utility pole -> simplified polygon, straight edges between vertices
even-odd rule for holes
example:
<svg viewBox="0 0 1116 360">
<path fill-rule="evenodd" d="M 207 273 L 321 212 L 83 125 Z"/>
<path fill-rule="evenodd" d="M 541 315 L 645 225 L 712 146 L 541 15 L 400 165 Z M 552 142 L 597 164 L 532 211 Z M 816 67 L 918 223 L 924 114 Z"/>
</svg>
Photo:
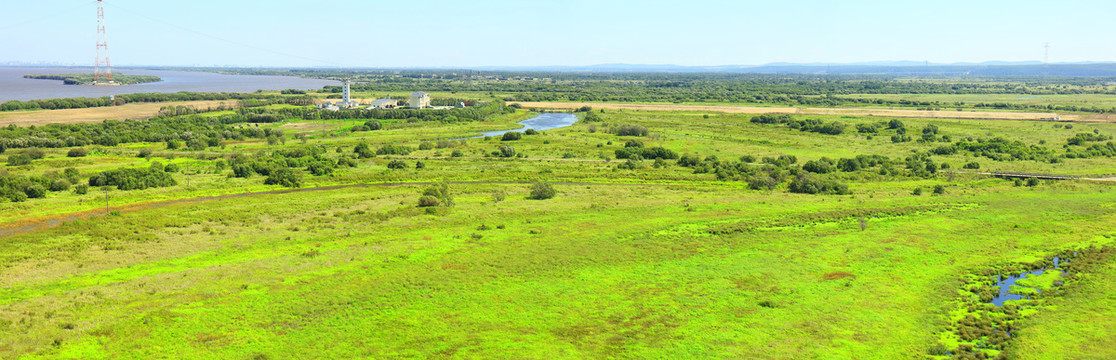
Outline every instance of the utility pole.
<svg viewBox="0 0 1116 360">
<path fill-rule="evenodd" d="M 110 190 L 109 186 L 105 186 L 101 189 L 103 189 L 105 196 L 106 211 L 105 214 L 107 215 L 110 213 L 109 208 L 109 190 Z"/>
<path fill-rule="evenodd" d="M 189 187 L 190 183 L 189 163 L 189 161 L 187 158 L 186 165 L 186 172 L 185 172 L 187 183 L 187 187 Z"/>
</svg>

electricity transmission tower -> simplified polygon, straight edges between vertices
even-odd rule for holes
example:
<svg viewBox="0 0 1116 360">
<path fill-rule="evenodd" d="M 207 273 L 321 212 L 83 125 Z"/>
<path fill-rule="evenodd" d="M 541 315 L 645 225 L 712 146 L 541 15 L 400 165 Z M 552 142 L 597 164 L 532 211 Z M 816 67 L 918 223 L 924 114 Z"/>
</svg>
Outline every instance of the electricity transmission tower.
<svg viewBox="0 0 1116 360">
<path fill-rule="evenodd" d="M 104 13 L 103 0 L 97 0 L 97 56 L 95 61 L 94 84 L 113 84 L 111 68 L 109 58 L 106 32 L 104 18 Z"/>
</svg>

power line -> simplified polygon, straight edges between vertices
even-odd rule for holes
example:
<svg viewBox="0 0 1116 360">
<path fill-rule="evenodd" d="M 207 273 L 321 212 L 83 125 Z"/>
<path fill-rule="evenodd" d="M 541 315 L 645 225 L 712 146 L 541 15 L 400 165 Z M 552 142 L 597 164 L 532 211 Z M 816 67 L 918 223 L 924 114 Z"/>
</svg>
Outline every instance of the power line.
<svg viewBox="0 0 1116 360">
<path fill-rule="evenodd" d="M 26 21 L 8 25 L 0 26 L 0 30 L 6 30 L 14 28 L 23 27 L 27 25 L 38 23 L 43 21 L 48 20 L 64 15 L 72 13 L 79 10 L 84 9 L 81 7 L 74 7 L 67 10 L 55 12 L 45 16 Z M 96 3 L 95 1 L 91 1 L 84 4 L 89 5 Z"/>
<path fill-rule="evenodd" d="M 344 66 L 341 64 L 324 60 L 286 53 L 265 48 L 221 37 L 198 31 L 150 17 L 114 4 L 105 4 L 112 7 L 159 24 L 213 39 L 235 45 L 256 50 L 293 58 L 337 66 Z"/>
</svg>

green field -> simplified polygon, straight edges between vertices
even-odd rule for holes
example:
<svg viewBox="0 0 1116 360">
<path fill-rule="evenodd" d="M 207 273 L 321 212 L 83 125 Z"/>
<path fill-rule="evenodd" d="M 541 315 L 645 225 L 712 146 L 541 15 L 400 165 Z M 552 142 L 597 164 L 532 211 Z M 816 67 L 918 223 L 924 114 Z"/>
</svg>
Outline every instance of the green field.
<svg viewBox="0 0 1116 360">
<path fill-rule="evenodd" d="M 292 116 L 276 123 L 230 123 L 224 133 L 257 128 L 276 135 L 235 138 L 217 130 L 220 141 L 170 149 L 167 142 L 126 142 L 113 145 L 82 145 L 88 156 L 68 157 L 74 146 L 44 148 L 44 156 L 21 166 L 10 163 L 30 150 L 13 146 L 0 155 L 4 177 L 58 178 L 65 168 L 75 168 L 83 182 L 107 170 L 175 164 L 174 185 L 137 190 L 91 187 L 86 195 L 63 189 L 21 201 L 0 200 L 0 359 L 291 358 L 614 358 L 915 359 L 975 356 L 1033 359 L 1115 358 L 1114 258 L 1099 248 L 1116 242 L 1116 182 L 1084 180 L 1010 180 L 981 175 L 993 171 L 1072 175 L 1101 179 L 1116 173 L 1112 156 L 1069 157 L 1106 141 L 1067 142 L 1082 133 L 1099 138 L 1116 135 L 1116 124 L 1053 124 L 1045 122 L 899 118 L 913 141 L 893 142 L 894 128 L 859 134 L 856 126 L 893 120 L 867 117 L 798 116 L 846 126 L 836 135 L 753 122 L 750 114 L 614 111 L 575 114 L 586 121 L 506 142 L 498 137 L 445 141 L 513 127 L 536 114 L 525 109 L 491 114 L 478 121 L 381 119 L 381 129 L 351 131 L 368 119 L 304 119 Z M 1045 290 L 1034 299 L 1009 302 L 1019 312 L 1013 339 L 969 355 L 956 350 L 988 342 L 989 336 L 968 341 L 960 334 L 965 314 L 992 314 L 995 306 L 981 303 L 966 285 L 1003 269 L 1022 269 L 1065 252 L 1079 251 L 1082 266 L 1058 279 L 1054 271 L 1025 283 Z M 238 177 L 236 164 L 260 164 L 297 149 L 315 155 L 281 159 L 302 178 L 298 187 L 265 184 L 265 175 Z M 936 148 L 998 137 L 1018 142 L 1013 160 L 996 151 L 931 154 Z M 645 149 L 659 147 L 700 161 L 616 159 L 634 139 Z M 805 169 L 808 161 L 855 159 L 858 155 L 891 162 L 814 174 Z M 849 194 L 807 194 L 793 191 L 806 177 L 846 185 Z M 434 184 L 446 184 L 453 203 L 420 208 L 420 197 Z M 362 143 L 377 151 L 390 145 L 412 147 L 411 153 L 356 156 Z M 323 176 L 298 163 L 310 158 L 339 165 Z M 550 183 L 558 193 L 551 199 L 531 199 L 538 182 Z M 258 107 L 260 114 L 289 115 L 294 106 Z M 750 184 L 755 177 L 771 177 L 772 189 Z M 647 133 L 628 137 L 620 129 L 643 126 Z M 229 111 L 198 115 L 212 120 L 238 114 Z M 936 127 L 932 140 L 918 141 L 925 130 Z M 502 146 L 514 146 L 515 156 L 501 156 Z"/>
</svg>

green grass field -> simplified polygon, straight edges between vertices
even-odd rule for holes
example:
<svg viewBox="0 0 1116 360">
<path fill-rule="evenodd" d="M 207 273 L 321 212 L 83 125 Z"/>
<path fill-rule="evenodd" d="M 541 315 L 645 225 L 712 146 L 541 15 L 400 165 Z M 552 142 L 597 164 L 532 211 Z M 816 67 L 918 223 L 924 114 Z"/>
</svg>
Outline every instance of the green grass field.
<svg viewBox="0 0 1116 360">
<path fill-rule="evenodd" d="M 271 145 L 260 139 L 226 143 L 199 151 L 165 149 L 165 143 L 134 143 L 98 148 L 88 157 L 66 158 L 67 148 L 48 149 L 45 158 L 4 170 L 13 175 L 40 175 L 74 166 L 85 180 L 98 172 L 124 167 L 146 168 L 154 161 L 191 169 L 172 175 L 179 185 L 141 190 L 108 190 L 110 213 L 104 216 L 105 192 L 95 188 L 85 195 L 59 191 L 22 202 L 0 202 L 0 242 L 0 359 L 292 358 L 585 358 L 946 359 L 933 350 L 970 344 L 953 332 L 969 293 L 962 289 L 967 275 L 986 269 L 1047 259 L 1057 253 L 1116 242 L 1116 182 L 1043 180 L 1030 187 L 960 169 L 964 163 L 979 162 L 982 170 L 1098 176 L 1116 175 L 1116 162 L 1106 156 L 1061 161 L 996 161 L 970 153 L 932 156 L 951 167 L 931 176 L 881 175 L 874 169 L 824 175 L 848 185 L 852 195 L 791 194 L 785 181 L 771 190 L 754 190 L 742 179 L 724 179 L 667 161 L 665 167 L 621 168 L 614 154 L 632 139 L 685 154 L 729 160 L 794 155 L 798 166 L 810 160 L 875 155 L 902 158 L 949 143 L 891 142 L 888 132 L 872 136 L 857 134 L 855 125 L 891 119 L 807 116 L 849 126 L 843 135 L 827 135 L 750 122 L 752 115 L 627 111 L 605 111 L 602 122 L 583 122 L 513 141 L 479 138 L 413 153 L 370 157 L 326 176 L 307 176 L 299 190 L 264 184 L 262 175 L 238 179 L 216 165 L 232 156 L 323 145 L 329 158 L 348 157 L 359 143 L 418 146 L 424 142 L 473 136 L 480 131 L 511 129 L 534 113 L 520 111 L 475 122 L 447 124 L 385 120 L 383 130 L 349 132 L 365 120 L 295 120 L 261 127 L 286 130 L 284 142 Z M 1026 316 L 1014 323 L 1017 337 L 989 354 L 1038 359 L 1116 358 L 1113 261 L 1068 279 L 1064 294 L 1019 303 Z M 1077 124 L 1070 130 L 1045 122 L 927 119 L 901 119 L 914 136 L 931 123 L 953 139 L 1002 137 L 1058 151 L 1077 133 L 1116 135 L 1116 124 Z M 454 207 L 418 208 L 426 184 L 444 181 L 454 194 Z M 532 181 L 552 182 L 559 194 L 548 200 L 529 199 Z M 622 124 L 646 126 L 648 137 L 620 136 L 607 130 Z M 513 145 L 520 157 L 493 157 L 502 145 Z M 407 169 L 389 169 L 392 159 L 405 161 Z M 53 223 L 84 211 L 91 217 Z M 142 148 L 154 151 L 152 159 L 135 157 Z M 4 164 L 18 149 L 0 155 Z"/>
</svg>

